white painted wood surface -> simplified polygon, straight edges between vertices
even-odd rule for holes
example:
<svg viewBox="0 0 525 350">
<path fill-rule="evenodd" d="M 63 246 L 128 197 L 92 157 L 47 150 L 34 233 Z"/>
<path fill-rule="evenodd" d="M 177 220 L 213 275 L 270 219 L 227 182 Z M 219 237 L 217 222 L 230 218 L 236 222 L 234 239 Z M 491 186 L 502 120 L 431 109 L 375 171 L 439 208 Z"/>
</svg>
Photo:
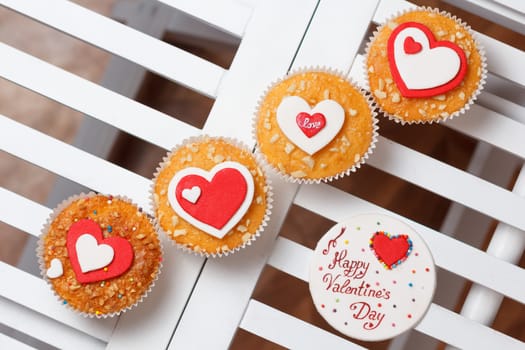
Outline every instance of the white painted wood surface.
<svg viewBox="0 0 525 350">
<path fill-rule="evenodd" d="M 0 277 L 13 282 L 0 284 L 0 323 L 59 348 L 95 349 L 166 348 L 227 348 L 239 327 L 283 346 L 293 348 L 363 348 L 342 338 L 250 298 L 261 272 L 266 264 L 306 281 L 311 250 L 285 238 L 277 238 L 290 206 L 295 204 L 334 221 L 362 212 L 384 212 L 406 221 L 422 235 L 430 246 L 438 266 L 478 285 L 481 291 L 462 316 L 435 304 L 415 330 L 460 348 L 489 349 L 493 348 L 522 349 L 523 343 L 493 329 L 481 318 L 479 300 L 489 300 L 491 313 L 496 313 L 503 295 L 525 304 L 525 272 L 514 263 L 522 248 L 525 225 L 525 186 L 521 184 L 512 192 L 380 136 L 378 146 L 368 164 L 501 222 L 498 236 L 489 249 L 493 256 L 429 228 L 327 185 L 301 186 L 286 184 L 272 173 L 275 197 L 272 219 L 263 236 L 251 247 L 224 259 L 207 260 L 179 252 L 164 238 L 164 265 L 159 281 L 138 312 L 128 312 L 119 318 L 100 320 L 82 318 L 58 304 L 43 280 L 6 263 L 0 263 Z M 231 67 L 227 70 L 68 1 L 52 0 L 53 6 L 40 1 L 0 0 L 0 4 L 137 64 L 216 100 L 202 131 L 0 42 L 0 77 L 4 78 L 167 150 L 188 136 L 204 133 L 236 137 L 252 147 L 251 122 L 258 99 L 266 87 L 291 68 L 325 66 L 336 68 L 362 83 L 362 53 L 358 53 L 370 23 L 379 23 L 396 12 L 414 6 L 403 0 L 376 0 L 356 3 L 344 0 L 266 0 L 257 2 L 241 0 L 160 0 L 164 5 L 175 8 L 240 39 L 241 43 Z M 12 120 L 7 116 L 0 116 L 0 150 L 37 165 L 96 191 L 126 195 L 147 209 L 150 180 Z M 525 107 L 493 92 L 481 95 L 479 101 L 467 114 L 444 125 L 513 155 L 522 161 L 525 156 Z M 51 209 L 1 187 L 0 192 L 0 220 L 37 237 Z M 525 69 L 514 69 L 525 61 L 525 53 L 480 34 L 489 62 L 489 75 L 524 92 Z M 0 333 L 0 348 L 24 348 L 25 344 Z M 480 318 L 480 322 L 468 320 L 469 315 Z"/>
</svg>

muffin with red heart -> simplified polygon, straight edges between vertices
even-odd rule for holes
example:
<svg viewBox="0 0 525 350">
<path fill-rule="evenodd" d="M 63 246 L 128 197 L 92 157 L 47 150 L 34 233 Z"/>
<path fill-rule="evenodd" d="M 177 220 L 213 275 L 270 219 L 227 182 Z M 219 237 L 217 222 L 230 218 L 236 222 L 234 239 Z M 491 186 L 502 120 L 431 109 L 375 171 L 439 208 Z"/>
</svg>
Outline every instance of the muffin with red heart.
<svg viewBox="0 0 525 350">
<path fill-rule="evenodd" d="M 162 252 L 154 223 L 142 210 L 125 198 L 101 195 L 92 193 L 71 197 L 56 208 L 45 226 L 39 242 L 38 252 L 40 265 L 43 276 L 50 284 L 63 303 L 86 316 L 103 317 L 114 316 L 138 304 L 149 292 L 160 271 Z"/>
<path fill-rule="evenodd" d="M 417 8 L 393 17 L 377 29 L 368 45 L 365 66 L 369 88 L 378 106 L 389 118 L 401 123 L 429 123 L 449 119 L 465 112 L 474 101 L 484 85 L 486 77 L 486 67 L 484 51 L 468 26 L 458 19 L 445 12 L 428 8 Z"/>
<path fill-rule="evenodd" d="M 250 244 L 258 237 L 266 225 L 269 218 L 271 207 L 271 187 L 258 160 L 249 149 L 231 139 L 203 136 L 186 140 L 183 144 L 174 148 L 164 159 L 157 170 L 152 184 L 152 199 L 153 211 L 160 227 L 177 245 L 185 250 L 208 257 L 212 257 L 228 255 Z"/>
<path fill-rule="evenodd" d="M 337 72 L 319 69 L 306 69 L 290 74 L 270 87 L 259 102 L 254 123 L 254 134 L 260 151 L 271 166 L 289 181 L 303 183 L 318 183 L 322 181 L 330 181 L 346 175 L 360 167 L 368 157 L 374 147 L 377 136 L 377 122 L 370 98 L 365 96 L 363 92 L 344 76 Z"/>
</svg>

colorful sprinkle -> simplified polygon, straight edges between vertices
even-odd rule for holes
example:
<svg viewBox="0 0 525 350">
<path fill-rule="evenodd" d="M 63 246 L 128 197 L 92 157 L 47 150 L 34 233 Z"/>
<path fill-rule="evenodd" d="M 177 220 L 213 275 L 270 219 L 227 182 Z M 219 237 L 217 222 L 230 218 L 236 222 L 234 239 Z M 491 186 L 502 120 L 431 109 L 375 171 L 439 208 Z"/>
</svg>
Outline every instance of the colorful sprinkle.
<svg viewBox="0 0 525 350">
<path fill-rule="evenodd" d="M 379 271 L 377 270 L 374 272 L 377 274 L 379 274 Z"/>
<path fill-rule="evenodd" d="M 411 274 L 415 274 L 416 272 L 416 270 L 414 268 L 411 272 L 413 273 Z"/>
<path fill-rule="evenodd" d="M 320 270 L 318 271 L 322 271 L 323 269 L 323 267 L 321 265 L 318 269 Z"/>
<path fill-rule="evenodd" d="M 112 226 L 110 225 L 107 226 L 107 230 L 110 234 L 112 231 Z"/>
<path fill-rule="evenodd" d="M 345 327 L 347 324 L 348 326 L 348 322 L 344 322 Z"/>
<path fill-rule="evenodd" d="M 105 281 L 102 281 L 100 284 L 101 287 L 104 287 L 105 285 Z"/>
<path fill-rule="evenodd" d="M 325 308 L 325 305 L 323 304 L 321 304 L 321 308 Z"/>
<path fill-rule="evenodd" d="M 106 267 L 105 266 L 103 270 L 106 272 L 108 271 L 108 268 Z"/>
<path fill-rule="evenodd" d="M 100 315 L 102 313 L 98 310 L 96 310 L 95 314 L 98 315 Z"/>
<path fill-rule="evenodd" d="M 69 302 L 65 301 L 67 300 L 63 300 L 62 304 L 63 303 L 65 305 Z"/>
<path fill-rule="evenodd" d="M 409 287 L 413 287 L 413 283 L 411 282 L 409 282 L 408 285 Z"/>
<path fill-rule="evenodd" d="M 425 271 L 428 272 L 431 270 L 427 267 L 426 269 L 425 267 Z"/>
<path fill-rule="evenodd" d="M 392 323 L 392 327 L 396 327 L 396 324 L 394 323 Z"/>
<path fill-rule="evenodd" d="M 132 282 L 135 280 L 132 278 L 130 278 L 129 281 Z"/>
<path fill-rule="evenodd" d="M 379 222 L 377 222 L 377 225 L 381 225 L 381 223 Z"/>
<path fill-rule="evenodd" d="M 93 214 L 96 215 L 97 215 L 97 210 L 93 210 Z"/>
<path fill-rule="evenodd" d="M 415 302 L 416 301 L 415 298 L 412 298 L 412 302 Z"/>
<path fill-rule="evenodd" d="M 336 303 L 339 303 L 341 301 L 339 300 L 341 299 L 337 298 L 335 299 Z"/>
<path fill-rule="evenodd" d="M 350 241 L 346 240 L 344 241 L 345 245 L 348 245 L 350 243 L 348 242 Z"/>
<path fill-rule="evenodd" d="M 378 282 L 376 282 L 375 285 L 378 286 L 381 284 Z"/>
<path fill-rule="evenodd" d="M 410 314 L 407 315 L 408 318 L 412 318 L 412 315 Z"/>
<path fill-rule="evenodd" d="M 120 299 L 124 296 L 123 295 L 119 293 L 118 296 L 119 300 Z"/>
<path fill-rule="evenodd" d="M 397 284 L 397 281 L 395 280 L 392 281 L 393 284 Z"/>
<path fill-rule="evenodd" d="M 394 304 L 393 303 L 393 308 L 397 308 L 398 307 Z"/>
<path fill-rule="evenodd" d="M 360 250 L 363 252 L 365 252 L 365 249 L 363 248 Z"/>
<path fill-rule="evenodd" d="M 335 313 L 338 311 L 334 308 L 332 311 Z"/>
<path fill-rule="evenodd" d="M 360 231 L 358 230 L 362 229 L 358 226 L 357 228 L 356 226 L 356 230 Z"/>
<path fill-rule="evenodd" d="M 383 304 L 379 303 L 377 305 L 379 308 L 383 306 L 381 305 Z"/>
<path fill-rule="evenodd" d="M 137 228 L 134 226 L 133 228 L 132 226 L 132 231 L 136 231 Z"/>
<path fill-rule="evenodd" d="M 419 252 L 418 254 L 416 251 L 415 256 L 419 256 Z"/>
</svg>

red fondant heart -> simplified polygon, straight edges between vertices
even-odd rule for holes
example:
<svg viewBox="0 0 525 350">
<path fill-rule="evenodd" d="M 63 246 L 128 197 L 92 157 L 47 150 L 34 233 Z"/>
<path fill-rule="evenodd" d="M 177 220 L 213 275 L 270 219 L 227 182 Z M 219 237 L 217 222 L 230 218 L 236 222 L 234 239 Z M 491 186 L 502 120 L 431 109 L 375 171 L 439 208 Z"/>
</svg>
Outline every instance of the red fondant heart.
<svg viewBox="0 0 525 350">
<path fill-rule="evenodd" d="M 326 123 L 326 119 L 324 115 L 320 113 L 315 113 L 312 115 L 306 112 L 300 112 L 296 117 L 296 122 L 299 127 L 304 134 L 309 138 L 313 137 L 321 131 L 325 127 Z"/>
<path fill-rule="evenodd" d="M 242 205 L 247 195 L 248 187 L 246 180 L 239 170 L 232 168 L 225 168 L 218 171 L 210 181 L 199 175 L 192 174 L 184 176 L 178 183 L 175 190 L 175 195 L 177 201 L 184 211 L 197 220 L 213 227 L 219 230 L 225 226 Z M 183 197 L 183 190 L 195 188 L 194 187 L 200 188 L 200 195 L 194 203 Z"/>
<path fill-rule="evenodd" d="M 452 42 L 448 41 L 436 41 L 434 36 L 430 29 L 421 23 L 413 22 L 407 22 L 401 24 L 395 28 L 388 39 L 387 48 L 387 54 L 390 68 L 393 79 L 402 95 L 405 97 L 414 97 L 418 98 L 425 97 L 431 97 L 445 93 L 457 87 L 465 77 L 467 70 L 467 59 L 465 53 L 459 46 Z M 459 59 L 459 68 L 453 77 L 449 80 L 439 85 L 426 88 L 414 89 L 409 88 L 403 78 L 398 67 L 395 56 L 395 44 L 396 39 L 401 32 L 407 29 L 412 29 L 414 28 L 423 32 L 428 41 L 428 49 L 424 49 L 420 42 L 416 42 L 412 36 L 407 36 L 403 43 L 403 48 L 406 54 L 413 55 L 421 55 L 436 48 L 443 47 L 453 50 Z M 419 68 L 430 70 L 440 70 L 439 64 L 445 64 L 442 62 L 437 62 L 438 66 L 433 66 L 427 63 Z M 425 58 L 420 61 L 425 63 Z M 426 58 L 430 57 L 427 54 Z"/>
<path fill-rule="evenodd" d="M 422 49 L 422 45 L 414 40 L 413 37 L 407 37 L 404 42 L 404 51 L 408 54 L 415 54 L 421 51 Z"/>
<path fill-rule="evenodd" d="M 66 244 L 70 261 L 77 280 L 79 283 L 87 283 L 107 280 L 111 278 L 119 276 L 126 272 L 130 267 L 134 256 L 133 249 L 129 241 L 121 237 L 109 237 L 104 239 L 100 226 L 92 220 L 88 219 L 82 219 L 73 224 L 69 229 L 67 236 L 67 240 Z M 78 238 L 86 234 L 93 236 L 99 245 L 103 244 L 108 245 L 113 249 L 114 253 L 113 259 L 109 264 L 94 271 L 82 272 L 77 252 L 76 245 Z"/>
<path fill-rule="evenodd" d="M 402 235 L 392 236 L 382 231 L 374 233 L 370 241 L 370 246 L 373 251 L 380 262 L 384 264 L 386 268 L 391 269 L 397 266 L 404 261 L 408 257 L 412 250 L 412 242 L 407 235 Z"/>
</svg>

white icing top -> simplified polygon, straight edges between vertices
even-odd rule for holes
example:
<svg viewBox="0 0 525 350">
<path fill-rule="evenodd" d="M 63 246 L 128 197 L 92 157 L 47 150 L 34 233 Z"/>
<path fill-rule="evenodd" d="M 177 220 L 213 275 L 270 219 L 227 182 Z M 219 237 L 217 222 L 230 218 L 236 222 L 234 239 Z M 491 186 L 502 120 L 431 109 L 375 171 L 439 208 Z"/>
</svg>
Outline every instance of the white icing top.
<svg viewBox="0 0 525 350">
<path fill-rule="evenodd" d="M 332 327 L 353 338 L 369 341 L 379 341 L 393 337 L 415 326 L 424 315 L 432 300 L 436 284 L 436 272 L 432 256 L 424 242 L 414 230 L 402 222 L 382 214 L 366 214 L 354 217 L 331 228 L 318 243 L 311 262 L 309 287 L 316 309 Z M 395 261 L 406 259 L 390 269 L 380 262 L 396 256 Z M 371 242 L 376 243 L 373 250 L 370 245 Z M 407 235 L 408 237 L 394 237 L 398 235 Z M 372 240 L 377 232 L 377 240 Z M 383 231 L 390 234 L 389 238 Z"/>
</svg>

